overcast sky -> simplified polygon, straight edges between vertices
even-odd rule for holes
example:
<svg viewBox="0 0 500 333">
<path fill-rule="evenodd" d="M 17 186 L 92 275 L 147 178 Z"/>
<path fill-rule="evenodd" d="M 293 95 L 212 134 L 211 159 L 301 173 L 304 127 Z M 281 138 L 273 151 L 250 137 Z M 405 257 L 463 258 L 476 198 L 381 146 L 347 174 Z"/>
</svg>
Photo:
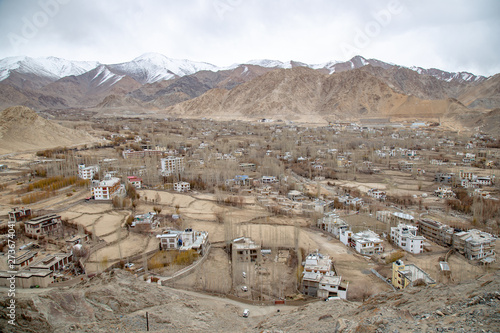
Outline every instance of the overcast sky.
<svg viewBox="0 0 500 333">
<path fill-rule="evenodd" d="M 55 56 L 72 60 L 94 60 L 109 64 L 129 61 L 143 53 L 157 52 L 172 58 L 209 62 L 218 66 L 226 66 L 254 59 L 296 60 L 312 64 L 336 60 L 346 61 L 356 54 L 406 66 L 434 67 L 449 71 L 469 71 L 476 74 L 491 75 L 500 72 L 500 0 L 379 0 L 342 1 L 330 0 L 110 0 L 103 1 L 91 0 L 0 0 L 0 58 L 21 55 L 33 57 Z"/>
</svg>

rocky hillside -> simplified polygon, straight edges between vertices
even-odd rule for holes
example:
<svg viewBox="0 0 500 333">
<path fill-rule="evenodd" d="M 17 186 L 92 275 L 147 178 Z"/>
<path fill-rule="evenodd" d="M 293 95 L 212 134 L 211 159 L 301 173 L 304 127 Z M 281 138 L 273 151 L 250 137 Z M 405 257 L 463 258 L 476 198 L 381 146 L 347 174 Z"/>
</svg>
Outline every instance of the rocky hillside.
<svg viewBox="0 0 500 333">
<path fill-rule="evenodd" d="M 0 154 L 29 150 L 34 150 L 50 148 L 61 146 L 67 146 L 86 143 L 96 141 L 96 139 L 84 132 L 68 128 L 60 125 L 54 122 L 43 118 L 31 109 L 21 106 L 6 108 L 0 114 Z"/>
<path fill-rule="evenodd" d="M 500 328 L 500 276 L 498 272 L 489 274 L 470 282 L 454 286 L 440 285 L 433 287 L 413 287 L 403 291 L 382 293 L 369 298 L 365 302 L 333 301 L 326 302 L 320 301 L 297 307 L 289 306 L 272 306 L 264 307 L 242 304 L 237 302 L 208 295 L 167 288 L 145 282 L 127 272 L 116 270 L 96 276 L 73 287 L 61 289 L 35 289 L 19 290 L 16 295 L 16 313 L 18 326 L 14 328 L 6 325 L 6 299 L 0 299 L 0 312 L 2 332 L 115 332 L 119 331 L 140 332 L 146 331 L 145 312 L 149 313 L 150 331 L 159 332 L 379 332 L 498 332 Z M 242 318 L 241 314 L 244 308 L 250 308 L 250 318 Z"/>
<path fill-rule="evenodd" d="M 396 87 L 373 73 L 368 69 L 363 68 L 329 75 L 304 67 L 274 70 L 229 90 L 213 89 L 201 96 L 167 108 L 165 113 L 180 116 L 200 116 L 198 115 L 245 117 L 256 118 L 272 116 L 276 118 L 289 119 L 305 115 L 309 117 L 331 120 L 340 119 L 354 119 L 384 117 L 405 118 L 446 118 L 453 114 L 470 111 L 457 100 L 448 98 L 437 99 L 447 94 L 435 95 L 436 99 L 425 99 L 408 93 L 408 90 L 419 91 L 418 85 L 410 87 Z M 408 81 L 400 80 L 407 85 Z M 421 86 L 426 84 L 421 82 Z"/>
</svg>

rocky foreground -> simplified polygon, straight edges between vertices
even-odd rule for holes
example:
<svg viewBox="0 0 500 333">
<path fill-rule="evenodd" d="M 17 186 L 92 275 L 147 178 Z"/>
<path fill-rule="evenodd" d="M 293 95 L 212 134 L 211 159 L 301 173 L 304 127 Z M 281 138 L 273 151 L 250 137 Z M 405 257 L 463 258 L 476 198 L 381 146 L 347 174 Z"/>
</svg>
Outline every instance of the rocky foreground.
<svg viewBox="0 0 500 333">
<path fill-rule="evenodd" d="M 249 306 L 225 299 L 182 291 L 147 283 L 127 272 L 117 270 L 94 277 L 71 288 L 59 289 L 32 289 L 18 290 L 16 297 L 16 328 L 7 324 L 7 298 L 0 299 L 0 332 L 137 332 L 146 331 L 146 310 L 149 314 L 150 331 L 157 332 L 327 332 L 500 332 L 500 272 L 491 273 L 480 277 L 476 280 L 454 286 L 440 285 L 433 287 L 414 287 L 401 292 L 388 292 L 375 295 L 363 303 L 343 301 L 317 302 L 298 307 L 286 307 L 277 312 L 278 307 L 265 307 Z M 242 318 L 241 309 L 250 307 L 251 314 L 249 318 Z"/>
</svg>

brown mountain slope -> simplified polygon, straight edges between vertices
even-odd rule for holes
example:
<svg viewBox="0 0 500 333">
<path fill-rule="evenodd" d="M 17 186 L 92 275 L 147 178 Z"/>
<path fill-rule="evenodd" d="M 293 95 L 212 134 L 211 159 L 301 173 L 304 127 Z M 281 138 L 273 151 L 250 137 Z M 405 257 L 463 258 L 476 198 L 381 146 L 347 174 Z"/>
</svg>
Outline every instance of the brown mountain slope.
<svg viewBox="0 0 500 333">
<path fill-rule="evenodd" d="M 284 117 L 288 119 L 296 119 L 303 116 L 329 120 L 338 119 L 353 119 L 383 117 L 422 118 L 437 118 L 446 116 L 452 110 L 467 109 L 452 99 L 434 100 L 424 100 L 414 96 L 410 96 L 397 92 L 382 80 L 362 69 L 347 71 L 330 75 L 321 74 L 311 69 L 299 67 L 290 69 L 280 69 L 265 74 L 229 90 L 214 89 L 197 98 L 178 104 L 166 109 L 165 113 L 183 116 L 245 117 L 250 118 L 273 117 Z"/>
<path fill-rule="evenodd" d="M 67 146 L 86 143 L 96 141 L 96 139 L 84 132 L 64 127 L 56 123 L 41 117 L 35 112 L 27 107 L 19 106 L 7 108 L 0 113 L 0 154 L 29 150 L 34 150 L 50 148 L 60 146 Z"/>
<path fill-rule="evenodd" d="M 7 325 L 7 319 L 3 320 L 2 332 L 125 332 L 146 332 L 146 311 L 149 315 L 149 330 L 155 332 L 352 332 L 498 332 L 500 328 L 500 317 L 498 311 L 500 304 L 500 278 L 498 271 L 458 285 L 445 285 L 439 284 L 435 287 L 409 287 L 403 291 L 381 293 L 368 298 L 364 303 L 339 300 L 319 301 L 299 306 L 262 306 L 236 302 L 226 298 L 218 298 L 205 293 L 198 293 L 165 287 L 146 282 L 125 271 L 115 270 L 83 281 L 73 287 L 38 289 L 16 289 L 16 326 Z M 0 318 L 8 318 L 9 298 L 3 297 L 0 301 Z M 250 318 L 242 318 L 244 308 L 250 309 Z"/>
<path fill-rule="evenodd" d="M 466 105 L 470 108 L 486 109 L 490 109 L 500 108 L 500 74 L 496 74 L 480 84 L 475 86 L 466 88 L 458 98 L 462 103 Z"/>
</svg>

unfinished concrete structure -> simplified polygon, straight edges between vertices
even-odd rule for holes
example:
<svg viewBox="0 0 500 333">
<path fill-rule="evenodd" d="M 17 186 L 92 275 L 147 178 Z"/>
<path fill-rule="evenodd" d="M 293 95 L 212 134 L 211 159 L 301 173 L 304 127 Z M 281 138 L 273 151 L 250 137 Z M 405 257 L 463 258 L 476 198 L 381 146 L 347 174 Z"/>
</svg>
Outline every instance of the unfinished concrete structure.
<svg viewBox="0 0 500 333">
<path fill-rule="evenodd" d="M 473 230 L 458 232 L 453 235 L 453 248 L 470 260 L 480 260 L 484 263 L 487 263 L 495 261 L 495 246 L 496 238 L 490 234 L 476 229 L 471 229 Z"/>
</svg>

